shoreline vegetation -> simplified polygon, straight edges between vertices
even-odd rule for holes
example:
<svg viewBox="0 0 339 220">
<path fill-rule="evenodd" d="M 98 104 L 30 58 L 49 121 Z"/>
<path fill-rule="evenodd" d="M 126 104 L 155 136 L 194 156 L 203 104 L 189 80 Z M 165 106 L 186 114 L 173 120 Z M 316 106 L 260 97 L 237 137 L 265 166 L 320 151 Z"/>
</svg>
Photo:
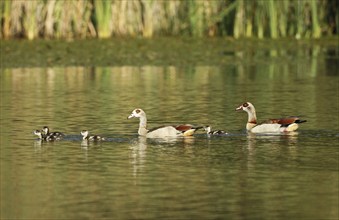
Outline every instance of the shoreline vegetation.
<svg viewBox="0 0 339 220">
<path fill-rule="evenodd" d="M 339 27 L 338 6 L 337 0 L 207 0 L 74 0 L 1 0 L 0 5 L 1 20 L 0 25 L 0 39 L 82 39 L 97 38 L 102 39 L 114 37 L 138 37 L 151 38 L 161 36 L 217 37 L 245 38 L 272 39 L 286 38 L 303 39 L 317 39 L 322 37 L 337 36 Z"/>
<path fill-rule="evenodd" d="M 2 68 L 33 67 L 68 66 L 152 66 L 214 66 L 234 64 L 251 65 L 254 63 L 289 63 L 293 60 L 297 59 L 299 64 L 310 59 L 318 62 L 320 58 L 335 68 L 339 56 L 338 45 L 338 37 L 324 37 L 318 40 L 312 39 L 307 40 L 285 39 L 271 40 L 273 39 L 238 39 L 217 37 L 213 38 L 175 37 L 155 37 L 151 39 L 137 38 L 86 39 L 72 40 L 63 40 L 55 39 L 51 40 L 39 39 L 30 41 L 26 40 L 2 40 L 0 48 L 0 63 Z"/>
</svg>

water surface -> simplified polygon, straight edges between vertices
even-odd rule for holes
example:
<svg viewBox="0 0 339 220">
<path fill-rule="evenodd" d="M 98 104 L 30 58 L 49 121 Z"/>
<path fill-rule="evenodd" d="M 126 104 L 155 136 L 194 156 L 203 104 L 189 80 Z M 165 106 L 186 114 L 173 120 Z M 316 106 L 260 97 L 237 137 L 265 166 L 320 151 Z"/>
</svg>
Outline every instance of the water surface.
<svg viewBox="0 0 339 220">
<path fill-rule="evenodd" d="M 257 62 L 178 66 L 147 65 L 94 67 L 48 67 L 10 68 L 1 71 L 1 219 L 96 219 L 100 218 L 125 219 L 338 219 L 338 87 L 339 77 L 333 65 L 337 65 L 338 55 L 327 57 L 325 49 L 320 48 L 315 55 L 286 60 L 288 56 L 284 56 L 281 62 L 262 50 L 258 50 L 256 56 L 265 58 Z M 136 107 L 145 109 L 149 120 L 149 127 L 175 123 L 190 123 L 198 125 L 210 125 L 214 128 L 228 131 L 229 135 L 218 137 L 209 137 L 201 131 L 193 137 L 168 140 L 147 140 L 137 136 L 138 119 L 125 119 Z M 298 115 L 309 121 L 301 125 L 298 132 L 287 135 L 250 135 L 245 132 L 246 112 L 235 112 L 235 108 L 245 101 L 251 101 L 256 107 L 259 121 L 269 118 L 293 115 Z M 55 142 L 39 142 L 32 134 L 33 129 L 39 129 L 46 125 L 67 134 L 64 140 Z M 87 128 L 91 133 L 104 135 L 109 141 L 88 144 L 81 141 L 80 132 Z"/>
</svg>

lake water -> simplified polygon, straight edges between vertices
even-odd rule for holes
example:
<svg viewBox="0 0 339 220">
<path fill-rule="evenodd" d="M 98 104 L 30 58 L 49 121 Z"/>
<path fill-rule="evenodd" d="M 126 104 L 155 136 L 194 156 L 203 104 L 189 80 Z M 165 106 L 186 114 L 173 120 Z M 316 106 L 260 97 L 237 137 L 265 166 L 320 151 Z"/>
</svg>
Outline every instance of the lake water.
<svg viewBox="0 0 339 220">
<path fill-rule="evenodd" d="M 242 62 L 242 56 L 235 51 L 230 60 L 220 64 L 186 65 L 131 65 L 83 67 L 45 67 L 5 68 L 1 70 L 1 219 L 234 219 L 338 219 L 338 141 L 339 137 L 338 98 L 339 77 L 338 72 L 339 50 L 319 47 L 309 51 L 299 50 L 283 53 L 258 49 L 252 61 Z M 150 127 L 166 124 L 187 123 L 198 125 L 210 125 L 215 129 L 224 129 L 230 134 L 220 137 L 209 137 L 201 130 L 193 137 L 168 140 L 157 140 L 138 138 L 138 119 L 126 120 L 134 108 L 142 108 L 147 114 Z M 245 101 L 251 101 L 256 107 L 258 120 L 291 115 L 298 115 L 307 120 L 296 133 L 285 135 L 252 135 L 245 132 L 246 112 L 235 112 L 235 108 Z M 31 131 L 47 125 L 53 130 L 63 131 L 67 135 L 63 141 L 49 142 L 38 142 Z M 101 134 L 109 139 L 103 143 L 82 143 L 80 133 L 82 129 L 87 129 L 93 134 Z"/>
</svg>

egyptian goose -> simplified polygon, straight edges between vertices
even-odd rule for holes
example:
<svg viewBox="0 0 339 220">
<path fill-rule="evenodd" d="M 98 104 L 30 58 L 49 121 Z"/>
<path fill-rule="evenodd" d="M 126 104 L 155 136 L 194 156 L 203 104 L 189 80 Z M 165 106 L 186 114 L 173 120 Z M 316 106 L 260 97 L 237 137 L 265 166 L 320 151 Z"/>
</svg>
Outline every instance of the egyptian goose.
<svg viewBox="0 0 339 220">
<path fill-rule="evenodd" d="M 81 133 L 82 137 L 83 135 L 83 140 L 96 141 L 101 141 L 105 140 L 105 138 L 98 135 L 94 135 L 90 136 L 89 133 L 89 131 L 87 130 L 82 130 Z"/>
<path fill-rule="evenodd" d="M 298 117 L 293 116 L 285 118 L 275 119 L 270 119 L 259 124 L 257 124 L 256 112 L 254 106 L 249 102 L 245 102 L 237 108 L 236 107 L 236 111 L 242 110 L 247 112 L 248 114 L 248 121 L 246 125 L 246 130 L 255 133 L 268 133 L 289 132 L 294 131 L 298 129 L 300 123 L 306 122 L 306 120 L 302 120 Z"/>
<path fill-rule="evenodd" d="M 221 135 L 226 134 L 228 133 L 222 130 L 212 130 L 211 126 L 208 125 L 204 127 L 204 128 L 208 135 Z"/>
<path fill-rule="evenodd" d="M 58 140 L 62 139 L 65 135 L 63 133 L 59 132 L 51 132 L 49 131 L 49 127 L 45 126 L 44 126 L 42 130 L 44 132 L 43 136 L 46 140 L 49 139 Z"/>
<path fill-rule="evenodd" d="M 140 121 L 139 126 L 138 133 L 140 136 L 144 136 L 148 138 L 156 138 L 173 137 L 188 136 L 192 136 L 196 130 L 197 130 L 203 127 L 195 127 L 192 125 L 187 124 L 179 125 L 171 126 L 173 125 L 157 127 L 149 130 L 147 128 L 147 121 L 146 114 L 142 109 L 136 108 L 127 119 L 135 118 L 139 118 Z"/>
</svg>

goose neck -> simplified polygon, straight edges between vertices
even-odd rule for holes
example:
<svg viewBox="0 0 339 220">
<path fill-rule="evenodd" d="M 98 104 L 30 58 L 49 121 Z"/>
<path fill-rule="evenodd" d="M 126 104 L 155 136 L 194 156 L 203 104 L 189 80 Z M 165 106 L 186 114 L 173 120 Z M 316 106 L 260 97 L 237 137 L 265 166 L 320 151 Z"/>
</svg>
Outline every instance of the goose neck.
<svg viewBox="0 0 339 220">
<path fill-rule="evenodd" d="M 256 112 L 255 109 L 251 109 L 251 111 L 248 111 L 248 123 L 256 124 L 257 122 Z"/>
<path fill-rule="evenodd" d="M 144 136 L 146 135 L 148 131 L 147 128 L 147 120 L 146 116 L 142 116 L 144 117 L 140 117 L 139 129 L 138 131 L 139 135 Z"/>
</svg>

